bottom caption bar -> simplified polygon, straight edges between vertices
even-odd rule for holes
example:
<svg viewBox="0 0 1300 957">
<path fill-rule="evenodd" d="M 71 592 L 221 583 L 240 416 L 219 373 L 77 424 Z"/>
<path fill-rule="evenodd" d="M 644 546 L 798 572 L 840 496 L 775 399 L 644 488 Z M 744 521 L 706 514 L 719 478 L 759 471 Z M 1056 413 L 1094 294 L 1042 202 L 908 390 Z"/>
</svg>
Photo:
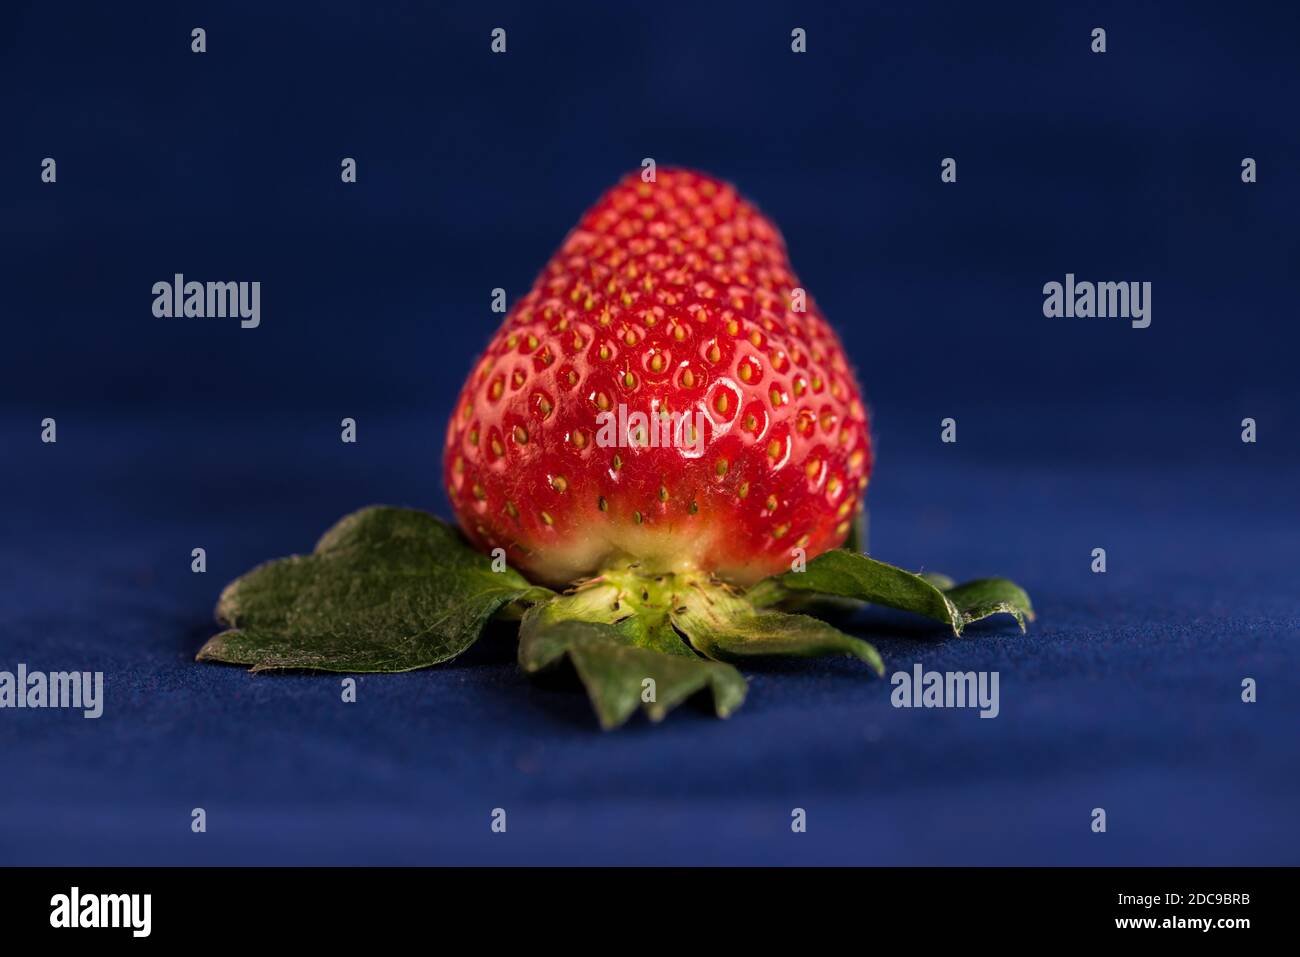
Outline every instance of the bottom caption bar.
<svg viewBox="0 0 1300 957">
<path fill-rule="evenodd" d="M 1280 933 L 1293 918 L 1281 914 L 1296 879 L 1294 868 L 1027 868 L 625 869 L 258 868 L 0 868 L 0 921 L 6 942 L 40 938 L 45 944 L 75 937 L 78 946 L 149 941 L 220 943 L 257 940 L 332 944 L 372 941 L 377 933 L 424 932 L 437 925 L 468 927 L 481 914 L 483 932 L 528 938 L 546 928 L 588 934 L 595 923 L 630 941 L 668 931 L 666 923 L 698 919 L 729 935 L 766 934 L 777 924 L 796 930 L 833 919 L 867 934 L 923 925 L 927 942 L 968 938 L 973 925 L 1006 941 L 1040 941 L 1044 932 L 1079 939 L 1183 941 L 1196 937 L 1227 942 Z"/>
</svg>

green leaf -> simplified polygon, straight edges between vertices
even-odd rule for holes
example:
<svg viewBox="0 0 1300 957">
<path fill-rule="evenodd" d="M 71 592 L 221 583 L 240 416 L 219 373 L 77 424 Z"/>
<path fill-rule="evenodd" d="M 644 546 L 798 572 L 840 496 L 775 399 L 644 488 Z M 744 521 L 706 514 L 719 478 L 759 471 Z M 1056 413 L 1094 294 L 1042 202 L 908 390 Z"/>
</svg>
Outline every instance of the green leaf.
<svg viewBox="0 0 1300 957">
<path fill-rule="evenodd" d="M 252 670 L 295 668 L 342 672 L 399 672 L 438 664 L 459 655 L 478 638 L 490 617 L 511 603 L 544 601 L 554 594 L 547 589 L 535 587 L 510 568 L 494 573 L 491 558 L 469 547 L 454 528 L 424 512 L 375 505 L 344 517 L 323 535 L 312 554 L 265 562 L 225 587 L 216 610 L 217 620 L 230 628 L 208 640 L 196 659 L 252 665 Z"/>
<path fill-rule="evenodd" d="M 602 727 L 609 730 L 624 723 L 640 706 L 653 721 L 659 721 L 672 709 L 698 691 L 711 690 L 716 716 L 725 718 L 743 703 L 747 688 L 744 678 L 733 667 L 699 658 L 682 645 L 684 653 L 666 652 L 636 642 L 642 630 L 632 617 L 613 623 L 565 617 L 564 598 L 531 608 L 522 619 L 518 657 L 520 667 L 529 674 L 555 666 L 567 654 L 588 694 Z M 654 701 L 643 701 L 646 678 L 654 681 Z"/>
<path fill-rule="evenodd" d="M 971 581 L 945 589 L 945 595 L 960 612 L 963 625 L 1000 613 L 1010 614 L 1017 619 L 1021 632 L 1025 631 L 1026 620 L 1032 621 L 1035 617 L 1029 596 L 1016 584 L 1006 579 L 996 578 L 985 578 Z"/>
<path fill-rule="evenodd" d="M 805 615 L 756 610 L 745 597 L 735 595 L 723 587 L 688 589 L 681 594 L 678 606 L 672 612 L 672 622 L 701 653 L 718 660 L 737 660 L 760 655 L 812 656 L 845 655 L 857 657 L 883 676 L 884 666 L 881 657 L 869 643 L 845 634 L 823 621 Z"/>
<path fill-rule="evenodd" d="M 942 591 L 955 587 L 956 583 L 954 579 L 942 573 L 932 572 L 918 572 L 918 576 Z"/>
<path fill-rule="evenodd" d="M 758 583 L 748 594 L 750 601 L 763 608 L 791 597 L 809 593 L 845 597 L 916 613 L 949 624 L 959 636 L 966 625 L 997 613 L 1014 615 L 1023 633 L 1026 620 L 1033 620 L 1034 614 L 1029 597 L 1020 587 L 1005 579 L 985 578 L 954 586 L 948 577 L 934 574 L 918 575 L 870 558 L 842 550 L 835 550 L 821 555 L 809 563 L 804 572 L 792 572 Z"/>
</svg>

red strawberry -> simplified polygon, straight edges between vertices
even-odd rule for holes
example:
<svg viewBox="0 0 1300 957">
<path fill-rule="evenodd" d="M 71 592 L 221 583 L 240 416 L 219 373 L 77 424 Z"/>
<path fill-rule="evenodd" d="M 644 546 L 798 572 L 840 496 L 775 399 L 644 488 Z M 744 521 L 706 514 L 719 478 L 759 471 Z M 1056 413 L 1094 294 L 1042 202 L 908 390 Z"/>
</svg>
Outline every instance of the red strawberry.
<svg viewBox="0 0 1300 957">
<path fill-rule="evenodd" d="M 703 570 L 741 585 L 790 569 L 792 548 L 803 548 L 809 559 L 844 542 L 870 473 L 872 458 L 866 413 L 840 342 L 809 296 L 802 312 L 793 292 L 799 287 L 778 230 L 727 183 L 687 170 L 660 170 L 654 184 L 633 173 L 604 195 L 573 230 L 524 298 L 516 304 L 466 382 L 447 432 L 444 468 L 449 497 L 462 527 L 478 548 L 505 547 L 510 562 L 537 581 L 562 585 L 632 558 L 651 571 Z M 664 445 L 637 421 L 620 440 L 606 413 L 617 416 L 621 404 L 629 415 L 687 414 Z"/>
</svg>

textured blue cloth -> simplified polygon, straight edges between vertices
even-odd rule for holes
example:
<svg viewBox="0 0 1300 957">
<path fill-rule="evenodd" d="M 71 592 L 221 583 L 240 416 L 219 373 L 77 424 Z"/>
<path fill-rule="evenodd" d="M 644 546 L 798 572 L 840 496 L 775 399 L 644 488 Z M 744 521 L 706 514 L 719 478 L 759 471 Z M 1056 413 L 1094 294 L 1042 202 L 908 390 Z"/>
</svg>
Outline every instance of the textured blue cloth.
<svg viewBox="0 0 1300 957">
<path fill-rule="evenodd" d="M 104 670 L 107 700 L 100 720 L 60 711 L 0 711 L 0 863 L 1300 863 L 1300 590 L 1295 295 L 1300 13 L 1293 4 L 1051 12 L 1035 4 L 979 9 L 694 5 L 688 20 L 609 5 L 574 8 L 320 4 L 296 14 L 250 1 L 199 12 L 167 5 L 133 21 L 115 6 L 20 5 L 0 35 L 0 267 L 5 346 L 0 351 L 0 669 Z M 855 624 L 895 669 L 998 670 L 1001 714 L 891 708 L 890 686 L 850 660 L 774 662 L 749 667 L 750 700 L 727 722 L 692 707 L 602 735 L 579 688 L 521 676 L 507 632 L 441 669 L 360 679 L 357 703 L 342 703 L 338 676 L 264 675 L 194 662 L 221 585 L 263 559 L 306 550 L 337 516 L 374 501 L 447 511 L 438 480 L 443 426 L 460 383 L 499 318 L 487 309 L 494 286 L 519 297 L 587 203 L 646 155 L 731 178 L 783 227 L 796 271 L 842 333 L 871 404 L 880 462 L 869 493 L 874 556 L 963 578 L 1006 574 L 1030 590 L 1040 617 L 1025 636 L 1003 620 L 974 627 L 960 640 L 904 615 L 866 610 Z M 262 324 L 153 318 L 151 285 L 173 276 L 263 282 Z M 1065 277 L 1153 282 L 1153 324 L 1043 318 L 1041 286 Z M 510 52 L 494 58 L 488 31 L 506 26 Z M 789 53 L 791 27 L 808 29 L 809 53 Z M 358 444 L 339 442 L 341 417 L 358 419 Z M 957 418 L 958 443 L 939 443 L 939 420 Z M 358 183 L 339 183 L 343 156 L 358 159 Z M 189 52 L 192 27 L 208 29 L 208 53 Z M 1089 53 L 1089 32 L 1108 29 L 1108 53 Z M 1244 156 L 1259 160 L 1259 183 L 1239 181 Z M 958 183 L 939 183 L 944 156 L 958 159 Z M 1259 443 L 1239 441 L 1244 416 L 1259 421 Z M 44 156 L 58 159 L 57 184 L 39 182 Z M 491 809 L 507 810 L 507 834 L 490 833 Z M 57 444 L 39 442 L 44 417 L 57 419 Z M 207 574 L 190 572 L 193 547 L 207 549 Z M 791 833 L 791 809 L 807 810 L 808 833 Z M 207 810 L 207 834 L 190 833 L 194 807 Z M 1089 571 L 1095 547 L 1107 549 L 1107 574 Z M 1258 703 L 1240 701 L 1245 677 L 1258 681 Z M 1107 810 L 1106 834 L 1089 829 L 1096 807 Z"/>
<path fill-rule="evenodd" d="M 903 615 L 867 612 L 860 623 L 894 669 L 998 670 L 1001 714 L 891 708 L 888 685 L 851 660 L 774 662 L 749 669 L 750 700 L 727 722 L 687 706 L 656 727 L 639 718 L 619 733 L 601 734 L 579 687 L 530 681 L 516 670 L 510 636 L 487 637 L 458 663 L 412 674 L 361 677 L 357 703 L 342 704 L 339 677 L 252 675 L 237 667 L 194 664 L 219 586 L 263 558 L 307 548 L 334 517 L 369 500 L 426 505 L 434 456 L 424 421 L 369 421 L 357 447 L 343 446 L 332 430 L 173 420 L 164 425 L 87 424 L 67 429 L 53 448 L 27 442 L 18 451 L 20 513 L 7 517 L 3 579 L 4 666 L 106 671 L 106 710 L 98 721 L 56 711 L 0 712 L 6 783 L 0 794 L 0 858 L 25 862 L 375 862 L 1296 863 L 1300 777 L 1294 471 L 1258 465 L 1227 430 L 1222 462 L 1195 455 L 1174 464 L 968 458 L 960 442 L 948 452 L 888 448 L 873 486 L 873 551 L 882 558 L 965 577 L 1004 572 L 1028 587 L 1041 615 L 1025 637 L 1008 624 L 974 626 L 962 640 Z M 1007 410 L 997 419 L 962 419 L 996 434 L 1024 417 Z M 190 548 L 202 544 L 210 557 L 206 575 L 190 573 Z M 208 834 L 189 833 L 191 808 L 207 809 Z M 1107 548 L 1108 573 L 1090 573 L 1090 550 Z M 1258 680 L 1259 703 L 1240 702 L 1240 680 Z M 507 835 L 490 834 L 489 813 L 506 808 Z M 1108 833 L 1089 832 L 1092 808 L 1107 809 Z M 808 833 L 790 833 L 793 807 L 808 811 Z"/>
</svg>

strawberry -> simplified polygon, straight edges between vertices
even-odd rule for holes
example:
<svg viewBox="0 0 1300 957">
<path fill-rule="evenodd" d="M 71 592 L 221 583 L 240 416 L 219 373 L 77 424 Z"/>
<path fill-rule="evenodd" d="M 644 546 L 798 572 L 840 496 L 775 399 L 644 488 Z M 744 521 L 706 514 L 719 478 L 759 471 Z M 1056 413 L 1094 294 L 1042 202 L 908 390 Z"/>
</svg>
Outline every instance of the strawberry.
<svg viewBox="0 0 1300 957">
<path fill-rule="evenodd" d="M 736 666 L 760 655 L 849 655 L 883 676 L 884 662 L 872 645 L 804 612 L 826 607 L 818 598 L 884 605 L 942 622 L 954 632 L 994 614 L 1011 614 L 1023 629 L 1034 613 L 1027 593 L 1007 579 L 984 578 L 957 585 L 936 575 L 919 576 L 841 546 L 849 534 L 873 465 L 867 417 L 840 342 L 795 277 L 777 228 L 723 182 L 688 170 L 665 170 L 651 183 L 629 174 L 588 211 L 498 330 L 461 391 L 446 434 L 444 474 L 448 495 L 467 540 L 433 515 L 378 506 L 347 515 L 324 535 L 311 555 L 262 564 L 226 587 L 217 614 L 230 627 L 205 644 L 200 659 L 336 671 L 401 671 L 448 661 L 476 642 L 490 621 L 519 621 L 518 663 L 530 675 L 569 661 L 605 728 L 620 725 L 640 709 L 654 721 L 700 692 L 712 695 L 714 713 L 725 718 L 743 702 L 747 683 Z"/>
<path fill-rule="evenodd" d="M 443 470 L 449 497 L 464 532 L 481 549 L 505 548 L 509 561 L 535 581 L 563 585 L 632 561 L 645 572 L 704 572 L 740 586 L 788 570 L 796 547 L 809 558 L 843 544 L 868 482 L 873 460 L 867 416 L 841 343 L 795 275 L 777 228 L 725 182 L 689 170 L 660 170 L 654 183 L 630 173 L 590 209 L 502 324 L 463 387 L 447 431 Z"/>
</svg>

